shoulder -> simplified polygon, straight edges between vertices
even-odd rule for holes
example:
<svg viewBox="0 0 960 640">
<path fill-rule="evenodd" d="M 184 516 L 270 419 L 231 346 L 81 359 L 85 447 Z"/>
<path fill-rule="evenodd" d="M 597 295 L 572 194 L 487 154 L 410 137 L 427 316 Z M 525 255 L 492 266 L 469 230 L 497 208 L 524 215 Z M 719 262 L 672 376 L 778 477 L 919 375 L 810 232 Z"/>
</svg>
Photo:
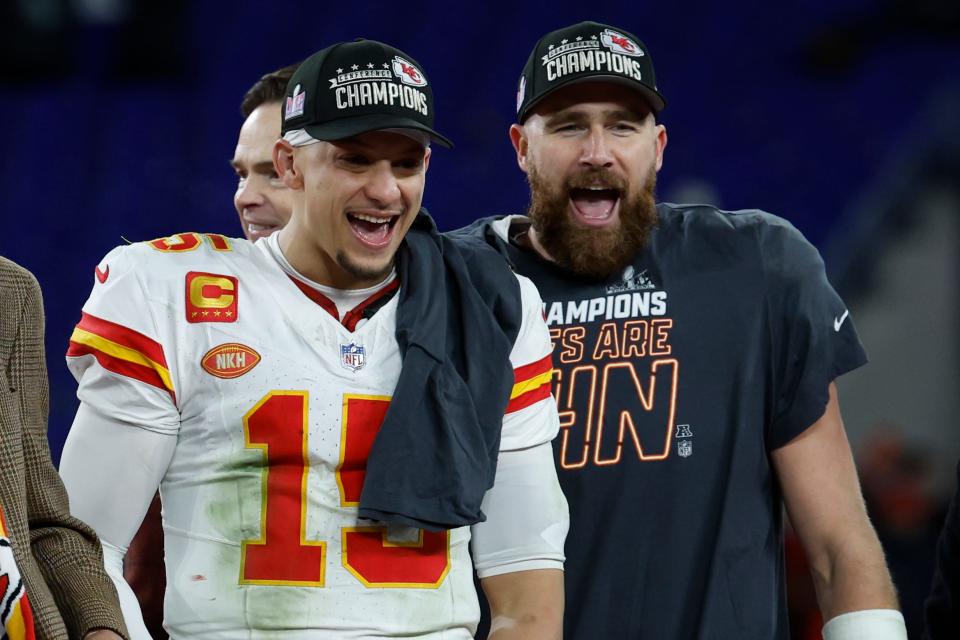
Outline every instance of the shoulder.
<svg viewBox="0 0 960 640">
<path fill-rule="evenodd" d="M 19 317 L 25 305 L 38 306 L 41 296 L 39 283 L 31 272 L 18 264 L 0 255 L 0 308 L 5 318 L 11 318 L 14 313 Z"/>
<path fill-rule="evenodd" d="M 670 231 L 691 234 L 733 234 L 748 235 L 761 234 L 768 231 L 790 231 L 798 233 L 793 225 L 783 218 L 759 209 L 725 210 L 710 205 L 690 204 L 658 203 L 657 208 L 660 227 Z"/>
<path fill-rule="evenodd" d="M 816 251 L 797 228 L 786 219 L 759 209 L 725 210 L 709 205 L 659 203 L 657 207 L 659 222 L 655 237 L 658 244 L 666 247 L 678 242 L 689 250 L 708 255 L 717 254 L 742 258 L 752 257 L 763 270 L 779 271 L 798 260 L 804 261 L 818 255 Z"/>
<path fill-rule="evenodd" d="M 262 259 L 263 253 L 247 240 L 227 237 L 217 234 L 186 232 L 152 240 L 139 242 L 114 248 L 97 264 L 96 275 L 101 284 L 133 276 L 143 282 L 157 283 L 182 277 L 184 271 L 220 271 L 241 269 L 251 261 Z"/>
<path fill-rule="evenodd" d="M 9 295 L 16 295 L 19 297 L 39 291 L 39 285 L 33 274 L 25 268 L 14 262 L 0 255 L 0 291 L 5 298 Z"/>
</svg>

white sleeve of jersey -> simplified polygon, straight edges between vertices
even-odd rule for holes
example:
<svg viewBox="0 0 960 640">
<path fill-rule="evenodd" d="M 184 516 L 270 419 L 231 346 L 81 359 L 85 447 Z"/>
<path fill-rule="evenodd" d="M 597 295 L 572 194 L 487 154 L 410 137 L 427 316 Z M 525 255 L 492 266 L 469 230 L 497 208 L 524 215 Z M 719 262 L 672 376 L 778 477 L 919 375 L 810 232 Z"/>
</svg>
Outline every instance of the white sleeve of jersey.
<svg viewBox="0 0 960 640">
<path fill-rule="evenodd" d="M 542 300 L 534 284 L 526 277 L 517 275 L 521 291 L 523 315 L 521 328 L 510 357 L 514 369 L 515 383 L 503 423 L 500 448 L 501 452 L 528 448 L 552 440 L 559 432 L 559 421 L 556 404 L 550 392 L 552 380 L 552 344 L 543 315 Z"/>
<path fill-rule="evenodd" d="M 85 403 L 81 403 L 64 445 L 59 470 L 67 490 L 72 514 L 92 526 L 101 539 L 125 551 L 139 528 L 173 456 L 177 438 L 145 429 L 131 429 L 128 424 L 102 414 Z"/>
<path fill-rule="evenodd" d="M 107 573 L 113 582 L 120 602 L 121 610 L 130 640 L 153 640 L 145 625 L 137 597 L 123 576 L 123 567 L 124 551 L 101 540 L 105 567 Z"/>
<path fill-rule="evenodd" d="M 481 506 L 488 519 L 472 526 L 472 553 L 478 576 L 482 578 L 513 572 L 537 569 L 563 569 L 565 540 L 569 526 L 568 505 L 559 485 L 554 465 L 551 445 L 547 442 L 523 450 L 501 451 L 494 485 L 485 496 Z"/>
<path fill-rule="evenodd" d="M 72 514 L 87 523 L 96 531 L 103 545 L 105 567 L 118 592 L 125 621 L 132 639 L 149 638 L 136 597 L 123 577 L 123 558 L 146 513 L 173 456 L 177 437 L 146 429 L 131 429 L 127 423 L 101 415 L 86 403 L 82 403 L 67 438 L 63 451 L 59 470 L 68 494 Z"/>
<path fill-rule="evenodd" d="M 98 265 L 98 280 L 83 308 L 82 315 L 71 336 L 67 354 L 68 367 L 78 382 L 78 398 L 101 414 L 119 422 L 163 433 L 176 433 L 181 419 L 176 404 L 174 356 L 172 345 L 164 344 L 169 325 L 169 316 L 158 320 L 157 315 L 170 316 L 173 312 L 169 304 L 164 305 L 151 298 L 140 271 L 150 271 L 149 249 L 141 245 L 114 248 Z M 147 268 L 138 270 L 138 264 L 147 263 Z"/>
</svg>

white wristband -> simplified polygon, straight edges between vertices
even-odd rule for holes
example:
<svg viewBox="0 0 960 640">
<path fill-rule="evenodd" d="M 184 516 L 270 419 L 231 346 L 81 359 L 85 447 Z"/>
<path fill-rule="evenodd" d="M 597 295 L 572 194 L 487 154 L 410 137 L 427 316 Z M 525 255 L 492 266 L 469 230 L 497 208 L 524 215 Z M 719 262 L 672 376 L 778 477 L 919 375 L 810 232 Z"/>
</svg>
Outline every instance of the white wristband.
<svg viewBox="0 0 960 640">
<path fill-rule="evenodd" d="M 904 619 L 900 611 L 892 609 L 872 609 L 849 612 L 839 615 L 831 619 L 824 625 L 822 632 L 824 640 L 907 640 L 907 634 Z"/>
</svg>

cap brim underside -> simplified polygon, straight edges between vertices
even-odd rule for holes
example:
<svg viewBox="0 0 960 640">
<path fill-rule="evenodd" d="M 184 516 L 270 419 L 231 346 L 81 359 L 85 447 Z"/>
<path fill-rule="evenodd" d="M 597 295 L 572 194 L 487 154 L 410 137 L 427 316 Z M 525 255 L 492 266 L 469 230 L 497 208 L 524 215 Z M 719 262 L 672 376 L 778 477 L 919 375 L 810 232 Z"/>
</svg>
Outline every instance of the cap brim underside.
<svg viewBox="0 0 960 640">
<path fill-rule="evenodd" d="M 329 141 L 340 140 L 373 131 L 388 129 L 413 129 L 427 133 L 432 141 L 447 148 L 453 148 L 453 142 L 427 126 L 413 119 L 396 116 L 377 114 L 347 117 L 335 121 L 314 125 L 308 125 L 303 128 L 315 139 Z"/>
</svg>

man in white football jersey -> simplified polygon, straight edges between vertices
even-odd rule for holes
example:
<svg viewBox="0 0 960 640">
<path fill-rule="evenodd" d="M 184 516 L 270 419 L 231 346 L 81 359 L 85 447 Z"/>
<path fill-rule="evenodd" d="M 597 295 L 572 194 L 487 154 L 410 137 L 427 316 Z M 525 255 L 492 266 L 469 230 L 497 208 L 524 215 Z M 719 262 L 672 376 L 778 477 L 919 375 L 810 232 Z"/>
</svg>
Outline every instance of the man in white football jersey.
<svg viewBox="0 0 960 640">
<path fill-rule="evenodd" d="M 272 159 L 273 147 L 281 132 L 281 109 L 287 84 L 298 65 L 293 64 L 262 75 L 244 94 L 239 110 L 244 119 L 230 165 L 236 174 L 237 186 L 233 200 L 245 237 L 254 242 L 275 232 L 284 226 L 291 217 L 295 193 L 285 186 L 276 172 Z M 162 627 L 165 578 L 160 500 L 156 495 L 139 530 L 130 543 L 124 561 L 124 577 L 136 595 L 148 630 L 155 640 L 167 637 Z"/>
<path fill-rule="evenodd" d="M 441 238 L 420 208 L 431 141 L 450 146 L 433 128 L 433 92 L 417 62 L 383 43 L 361 40 L 325 48 L 303 63 L 289 83 L 284 109 L 283 134 L 273 153 L 278 172 L 297 198 L 287 227 L 257 243 L 189 232 L 113 250 L 98 266 L 98 280 L 69 343 L 68 362 L 79 383 L 80 406 L 60 463 L 75 514 L 91 524 L 103 539 L 108 570 L 126 599 L 125 614 L 133 636 L 144 633 L 138 608 L 122 578 L 122 556 L 159 485 L 162 499 L 167 575 L 165 626 L 173 638 L 470 638 L 480 616 L 472 578 L 474 564 L 492 609 L 491 639 L 560 637 L 563 591 L 563 545 L 569 516 L 552 463 L 550 444 L 560 425 L 550 393 L 551 346 L 535 287 L 505 270 L 511 287 L 491 286 L 503 261 Z M 446 284 L 459 278 L 478 264 L 476 288 Z M 397 304 L 403 297 L 424 313 L 413 322 Z M 423 252 L 423 237 L 436 238 L 446 252 Z M 485 299 L 506 288 L 515 293 L 485 307 Z M 496 409 L 493 438 L 480 418 Z M 434 257 L 450 272 L 446 282 L 432 269 Z M 459 473 L 475 464 L 490 477 Z M 464 423 L 449 424 L 436 416 L 458 416 Z M 423 373 L 422 389 L 409 384 Z M 426 220 L 434 235 L 419 230 Z"/>
</svg>

